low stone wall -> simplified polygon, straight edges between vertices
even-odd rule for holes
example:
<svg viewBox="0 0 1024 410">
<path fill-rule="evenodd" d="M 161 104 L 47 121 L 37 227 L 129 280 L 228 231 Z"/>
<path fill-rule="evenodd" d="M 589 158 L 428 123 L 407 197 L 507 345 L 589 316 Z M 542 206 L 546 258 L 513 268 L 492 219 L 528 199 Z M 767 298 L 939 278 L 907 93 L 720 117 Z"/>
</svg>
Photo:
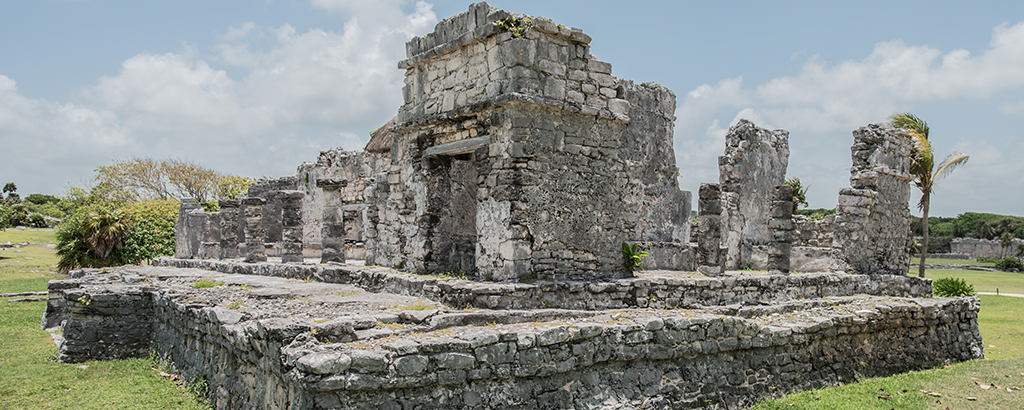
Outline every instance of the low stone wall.
<svg viewBox="0 0 1024 410">
<path fill-rule="evenodd" d="M 749 305 L 783 301 L 859 294 L 910 297 L 931 297 L 931 280 L 914 277 L 886 275 L 855 275 L 832 273 L 813 273 L 794 275 L 745 274 L 712 278 L 676 276 L 656 276 L 660 272 L 650 271 L 645 273 L 648 277 L 602 282 L 557 282 L 538 280 L 532 284 L 480 282 L 448 279 L 400 273 L 389 268 L 369 268 L 338 266 L 278 264 L 270 263 L 244 264 L 205 260 L 157 258 L 153 265 L 200 269 L 218 272 L 318 280 L 323 282 L 353 284 L 370 291 L 419 296 L 458 308 L 517 309 L 552 308 L 594 310 L 636 307 L 666 309 L 738 304 Z"/>
<path fill-rule="evenodd" d="M 50 283 L 51 294 L 59 294 L 68 310 L 64 317 L 67 340 L 61 350 L 61 361 L 147 356 L 150 350 L 134 348 L 144 344 L 172 362 L 185 379 L 205 377 L 215 408 L 353 408 L 400 409 L 413 404 L 419 408 L 554 408 L 691 407 L 732 408 L 784 392 L 984 357 L 976 319 L 980 304 L 977 298 L 910 299 L 867 296 L 840 298 L 823 303 L 793 302 L 800 308 L 781 314 L 774 308 L 748 319 L 697 310 L 625 310 L 576 320 L 508 325 L 466 326 L 423 334 L 364 342 L 323 344 L 317 340 L 316 323 L 286 318 L 249 318 L 235 310 L 191 302 L 170 288 L 133 283 L 130 275 L 105 275 L 102 283 L 92 283 L 90 278 Z M 151 329 L 148 334 L 116 332 L 120 329 Z"/>
<path fill-rule="evenodd" d="M 950 242 L 951 253 L 956 254 L 965 254 L 970 255 L 970 259 L 975 259 L 983 256 L 1000 258 L 1006 256 L 1013 256 L 1018 248 L 1019 244 L 1024 243 L 1021 239 L 1014 238 L 1011 247 L 1003 249 L 999 240 L 991 240 L 972 238 L 955 238 Z"/>
</svg>

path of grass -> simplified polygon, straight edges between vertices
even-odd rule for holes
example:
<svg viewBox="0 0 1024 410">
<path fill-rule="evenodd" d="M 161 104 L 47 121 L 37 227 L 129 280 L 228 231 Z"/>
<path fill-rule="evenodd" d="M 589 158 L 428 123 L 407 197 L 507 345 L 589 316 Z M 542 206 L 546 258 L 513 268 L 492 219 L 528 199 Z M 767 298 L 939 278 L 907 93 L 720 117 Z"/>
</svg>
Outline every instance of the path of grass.
<svg viewBox="0 0 1024 410">
<path fill-rule="evenodd" d="M 95 361 L 82 364 L 63 364 L 53 361 L 57 350 L 48 333 L 38 329 L 46 302 L 9 302 L 10 298 L 0 298 L 0 409 L 200 409 L 209 408 L 198 403 L 188 391 L 166 378 L 159 376 L 152 361 L 147 359 L 108 361 Z M 52 273 L 51 267 L 57 262 L 52 249 L 41 245 L 31 245 L 15 250 L 0 250 L 0 293 L 32 291 L 46 291 L 46 281 L 61 277 Z M 21 231 L 10 229 L 0 233 L 0 241 L 47 243 L 53 241 L 53 233 L 40 230 Z"/>
<path fill-rule="evenodd" d="M 974 286 L 975 291 L 980 292 L 996 292 L 998 288 L 999 292 L 1024 294 L 1024 273 L 998 271 L 994 272 L 963 270 L 939 269 L 926 269 L 926 277 L 937 280 L 946 277 L 956 277 L 964 279 L 970 284 Z M 914 274 L 916 277 L 916 270 Z"/>
</svg>

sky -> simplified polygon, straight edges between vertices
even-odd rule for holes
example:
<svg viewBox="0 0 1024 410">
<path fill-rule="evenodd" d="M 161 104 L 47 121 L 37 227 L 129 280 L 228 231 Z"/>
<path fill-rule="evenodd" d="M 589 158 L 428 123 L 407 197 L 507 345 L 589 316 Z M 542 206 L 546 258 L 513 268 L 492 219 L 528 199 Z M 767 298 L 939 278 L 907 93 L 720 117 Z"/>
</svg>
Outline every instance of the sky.
<svg viewBox="0 0 1024 410">
<path fill-rule="evenodd" d="M 372 131 L 395 115 L 400 106 L 405 40 L 431 32 L 438 20 L 468 10 L 468 1 L 233 0 L 206 1 L 0 0 L 0 182 L 15 182 L 23 196 L 30 193 L 63 194 L 69 186 L 89 186 L 96 167 L 135 156 L 191 160 L 223 173 L 260 178 L 293 175 L 301 161 L 315 161 L 319 152 L 333 147 L 361 149 Z M 701 182 L 718 182 L 717 157 L 724 152 L 724 137 L 729 127 L 744 117 L 763 127 L 790 131 L 789 176 L 802 178 L 812 208 L 834 208 L 840 187 L 849 186 L 851 131 L 899 112 L 912 112 L 928 121 L 937 158 L 956 151 L 972 156 L 968 163 L 937 183 L 930 214 L 950 217 L 967 211 L 1024 215 L 1024 59 L 1024 1 L 869 1 L 847 2 L 793 1 L 573 1 L 493 0 L 493 6 L 579 28 L 592 37 L 592 54 L 612 64 L 615 77 L 665 85 L 677 94 L 674 146 L 682 189 L 695 191 Z"/>
</svg>

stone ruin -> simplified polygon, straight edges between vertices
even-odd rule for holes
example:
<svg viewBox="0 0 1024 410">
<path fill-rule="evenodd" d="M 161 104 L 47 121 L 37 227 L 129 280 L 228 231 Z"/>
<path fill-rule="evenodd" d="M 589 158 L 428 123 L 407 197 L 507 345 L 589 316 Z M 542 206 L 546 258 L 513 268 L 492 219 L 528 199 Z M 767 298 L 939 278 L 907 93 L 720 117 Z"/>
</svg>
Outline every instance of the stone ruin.
<svg viewBox="0 0 1024 410">
<path fill-rule="evenodd" d="M 221 201 L 219 212 L 206 213 L 194 201 L 184 200 L 176 223 L 176 257 L 155 260 L 153 266 L 71 272 L 73 279 L 52 282 L 43 328 L 62 326 L 61 362 L 161 355 L 187 378 L 205 377 L 216 408 L 733 408 L 788 391 L 983 357 L 975 298 L 931 298 L 931 280 L 908 277 L 909 136 L 887 125 L 869 125 L 854 132 L 851 186 L 840 191 L 836 216 L 819 221 L 793 217 L 792 190 L 783 184 L 789 157 L 788 132 L 766 130 L 744 120 L 729 129 L 718 182 L 700 185 L 696 224 L 691 222 L 691 192 L 679 190 L 673 145 L 675 95 L 663 86 L 613 77 L 610 65 L 589 54 L 590 38 L 580 30 L 475 3 L 466 12 L 439 22 L 434 32 L 406 43 L 404 102 L 396 117 L 375 132 L 365 151 L 328 150 L 298 168 L 294 176 L 256 182 L 242 198 Z M 639 243 L 646 270 L 634 272 L 623 264 L 622 243 Z M 220 285 L 198 289 L 191 285 L 201 278 Z"/>
</svg>

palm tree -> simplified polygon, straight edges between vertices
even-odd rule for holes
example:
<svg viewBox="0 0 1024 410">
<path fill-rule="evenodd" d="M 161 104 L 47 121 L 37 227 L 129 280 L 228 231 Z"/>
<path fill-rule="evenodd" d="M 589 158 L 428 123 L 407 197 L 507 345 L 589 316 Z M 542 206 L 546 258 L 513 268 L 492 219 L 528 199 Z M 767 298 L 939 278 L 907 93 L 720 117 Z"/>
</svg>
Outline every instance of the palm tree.
<svg viewBox="0 0 1024 410">
<path fill-rule="evenodd" d="M 103 266 L 107 265 L 107 258 L 115 248 L 121 249 L 123 238 L 127 235 L 130 228 L 130 219 L 122 212 L 115 210 L 99 209 L 85 215 L 81 222 L 81 231 L 90 250 Z"/>
<path fill-rule="evenodd" d="M 915 142 L 911 155 L 911 163 L 910 172 L 915 178 L 914 184 L 921 191 L 922 195 L 917 207 L 923 212 L 922 223 L 923 239 L 919 269 L 919 277 L 925 277 L 925 258 L 928 250 L 929 238 L 929 219 L 930 197 L 933 191 L 934 183 L 950 173 L 957 167 L 966 163 L 970 159 L 968 155 L 957 152 L 953 152 L 936 165 L 933 151 L 929 139 L 929 128 L 926 122 L 912 113 L 899 113 L 889 117 L 894 127 L 906 129 Z"/>
<path fill-rule="evenodd" d="M 1000 237 L 1000 243 L 1002 250 L 1003 256 L 1005 259 L 1008 255 L 1007 253 L 1013 243 L 1014 236 L 1008 232 L 1004 232 Z"/>
</svg>

